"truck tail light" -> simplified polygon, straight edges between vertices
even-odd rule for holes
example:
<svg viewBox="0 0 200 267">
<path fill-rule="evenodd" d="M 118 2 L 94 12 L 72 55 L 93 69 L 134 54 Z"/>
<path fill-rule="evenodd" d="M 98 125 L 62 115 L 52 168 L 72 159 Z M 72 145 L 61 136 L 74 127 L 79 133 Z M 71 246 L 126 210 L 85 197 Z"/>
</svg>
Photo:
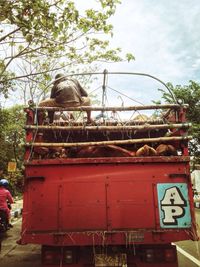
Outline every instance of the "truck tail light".
<svg viewBox="0 0 200 267">
<path fill-rule="evenodd" d="M 65 250 L 64 253 L 63 257 L 64 261 L 64 263 L 68 264 L 72 264 L 74 260 L 73 254 L 72 250 Z"/>
<path fill-rule="evenodd" d="M 146 248 L 144 251 L 143 255 L 143 259 L 144 261 L 149 263 L 158 262 L 176 262 L 177 258 L 176 253 L 176 248 L 173 247 L 175 246 L 170 246 L 172 247 L 166 247 L 160 248 L 154 247 L 156 248 Z"/>
<path fill-rule="evenodd" d="M 77 253 L 76 249 L 68 247 L 59 247 L 47 246 L 43 246 L 42 249 L 42 263 L 45 265 L 59 265 L 59 267 L 61 263 L 66 265 L 69 264 L 75 263 L 77 260 Z"/>
<path fill-rule="evenodd" d="M 145 252 L 145 258 L 146 262 L 154 262 L 155 257 L 154 256 L 154 250 L 152 249 L 147 249 Z"/>
<path fill-rule="evenodd" d="M 166 262 L 172 262 L 176 261 L 176 250 L 172 249 L 168 248 L 170 249 L 165 249 L 164 253 L 164 257 Z"/>
<path fill-rule="evenodd" d="M 54 264 L 58 264 L 60 261 L 60 255 L 59 251 L 47 250 L 48 251 L 44 251 L 44 253 L 42 255 L 42 260 L 43 264 L 49 265 Z"/>
</svg>

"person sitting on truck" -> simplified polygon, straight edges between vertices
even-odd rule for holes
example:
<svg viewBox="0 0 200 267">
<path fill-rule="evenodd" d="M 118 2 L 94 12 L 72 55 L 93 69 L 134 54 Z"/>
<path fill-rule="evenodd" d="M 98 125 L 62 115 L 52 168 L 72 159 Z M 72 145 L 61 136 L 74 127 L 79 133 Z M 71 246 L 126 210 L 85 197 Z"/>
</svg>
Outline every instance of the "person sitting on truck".
<svg viewBox="0 0 200 267">
<path fill-rule="evenodd" d="M 44 100 L 39 103 L 39 107 L 67 107 L 90 106 L 91 104 L 90 98 L 89 98 L 87 93 L 76 79 L 69 78 L 65 76 L 62 74 L 56 74 L 54 84 L 51 91 L 50 99 L 48 99 Z M 48 114 L 50 121 L 48 122 L 53 123 L 54 112 L 50 111 Z M 91 111 L 87 111 L 87 122 L 91 124 Z"/>
<path fill-rule="evenodd" d="M 4 210 L 6 213 L 7 218 L 8 222 L 8 226 L 11 227 L 13 226 L 9 223 L 10 217 L 10 213 L 11 205 L 14 201 L 13 202 L 13 198 L 11 194 L 7 189 L 7 188 L 9 184 L 7 180 L 5 179 L 1 179 L 0 182 L 0 210 Z M 10 209 L 9 207 L 10 204 Z"/>
</svg>

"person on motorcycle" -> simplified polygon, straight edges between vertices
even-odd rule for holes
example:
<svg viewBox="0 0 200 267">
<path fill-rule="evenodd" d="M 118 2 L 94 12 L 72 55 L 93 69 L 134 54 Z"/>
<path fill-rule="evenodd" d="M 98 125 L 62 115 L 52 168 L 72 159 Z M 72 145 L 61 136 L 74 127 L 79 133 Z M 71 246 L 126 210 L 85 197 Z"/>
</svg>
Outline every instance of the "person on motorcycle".
<svg viewBox="0 0 200 267">
<path fill-rule="evenodd" d="M 11 194 L 6 188 L 7 188 L 9 184 L 7 180 L 5 179 L 1 179 L 0 182 L 0 210 L 2 210 L 6 212 L 7 217 L 8 221 L 8 225 L 11 227 L 13 226 L 9 223 L 10 217 L 10 210 L 8 206 L 8 203 L 11 204 L 14 202 L 13 199 L 12 195 Z"/>
</svg>

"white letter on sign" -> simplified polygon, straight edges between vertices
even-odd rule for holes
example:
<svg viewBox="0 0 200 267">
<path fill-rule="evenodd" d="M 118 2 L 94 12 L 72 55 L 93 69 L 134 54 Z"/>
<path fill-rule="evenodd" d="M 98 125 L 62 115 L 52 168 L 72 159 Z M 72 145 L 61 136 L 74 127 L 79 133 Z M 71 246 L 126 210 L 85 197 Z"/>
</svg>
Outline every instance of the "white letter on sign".
<svg viewBox="0 0 200 267">
<path fill-rule="evenodd" d="M 184 199 L 182 194 L 179 188 L 175 186 L 167 189 L 166 190 L 162 200 L 161 201 L 161 209 L 162 209 L 164 213 L 163 224 L 168 225 L 177 225 L 177 219 L 183 217 L 185 214 L 185 210 L 184 208 L 187 204 L 185 199 Z"/>
<path fill-rule="evenodd" d="M 185 200 L 182 196 L 181 192 L 180 192 L 179 188 L 175 187 L 174 187 L 167 189 L 165 192 L 165 194 L 161 202 L 161 205 L 180 205 L 185 206 L 186 204 Z"/>
<path fill-rule="evenodd" d="M 183 208 L 179 206 L 162 206 L 162 210 L 164 211 L 164 215 L 163 224 L 177 224 L 177 218 L 183 217 L 185 214 L 185 212 Z"/>
</svg>

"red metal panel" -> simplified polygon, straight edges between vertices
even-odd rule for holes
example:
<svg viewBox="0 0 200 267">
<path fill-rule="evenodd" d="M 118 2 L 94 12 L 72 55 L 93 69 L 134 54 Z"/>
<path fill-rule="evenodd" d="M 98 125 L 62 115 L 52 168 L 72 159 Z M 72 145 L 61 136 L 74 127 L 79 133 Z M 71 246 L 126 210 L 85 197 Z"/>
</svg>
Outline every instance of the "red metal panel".
<svg viewBox="0 0 200 267">
<path fill-rule="evenodd" d="M 147 164 L 136 162 L 120 164 L 116 163 L 96 164 L 63 164 L 52 165 L 48 164 L 44 165 L 29 165 L 26 169 L 25 198 L 23 228 L 23 242 L 30 242 L 54 244 L 54 234 L 58 243 L 74 245 L 67 233 L 72 234 L 76 244 L 92 244 L 93 237 L 87 234 L 96 231 L 103 234 L 107 231 L 122 232 L 122 234 L 116 235 L 116 242 L 123 244 L 127 243 L 125 237 L 129 231 L 144 229 L 144 240 L 141 242 L 148 243 L 155 242 L 157 236 L 159 242 L 170 242 L 170 240 L 178 240 L 185 239 L 185 234 L 175 231 L 163 234 L 156 234 L 155 230 L 159 232 L 159 225 L 157 204 L 157 196 L 155 193 L 155 185 L 158 183 L 188 182 L 188 177 L 179 174 L 189 173 L 185 162 L 148 162 Z M 107 241 L 112 243 L 113 237 L 108 235 Z M 176 174 L 175 178 L 168 175 L 170 174 Z M 62 232 L 63 238 L 57 239 Z M 104 241 L 100 237 L 100 244 Z"/>
<path fill-rule="evenodd" d="M 28 195 L 29 199 L 25 206 L 24 212 L 26 215 L 26 229 L 32 231 L 52 231 L 57 229 L 59 231 L 76 231 L 106 229 L 106 199 L 104 175 L 96 171 L 95 165 L 91 168 L 88 166 L 66 166 L 62 165 L 57 168 L 57 172 L 55 174 L 55 166 L 48 165 L 44 167 L 38 166 L 27 168 L 27 177 L 31 177 L 31 179 L 27 178 L 26 185 L 26 189 L 24 196 Z M 44 177 L 44 181 L 37 181 L 37 177 L 42 177 Z"/>
<path fill-rule="evenodd" d="M 61 223 L 62 229 L 65 229 L 69 231 L 76 231 L 77 229 L 80 231 L 85 230 L 106 229 L 106 215 L 105 208 L 106 202 L 105 185 L 104 181 L 95 181 L 93 177 L 90 176 L 82 181 L 76 181 L 76 176 L 74 182 L 64 182 L 62 185 L 63 192 L 62 195 L 62 204 Z"/>
<path fill-rule="evenodd" d="M 58 229 L 58 185 L 51 183 L 45 183 L 41 181 L 37 181 L 33 180 L 35 181 L 30 181 L 28 189 L 28 199 L 26 204 L 26 208 L 24 211 L 26 215 L 27 212 L 26 219 L 27 217 L 26 226 L 29 230 L 35 230 L 46 231 L 46 230 L 50 231 Z"/>
<path fill-rule="evenodd" d="M 131 176 L 127 181 L 127 176 L 125 181 L 116 181 L 110 182 L 108 189 L 109 195 L 108 193 L 109 199 L 109 209 L 111 229 L 127 229 L 132 228 L 130 229 L 145 228 L 155 228 L 155 219 L 154 214 L 155 210 L 153 194 L 152 189 L 152 185 L 149 181 L 145 181 L 142 179 L 139 181 L 132 181 Z"/>
</svg>

